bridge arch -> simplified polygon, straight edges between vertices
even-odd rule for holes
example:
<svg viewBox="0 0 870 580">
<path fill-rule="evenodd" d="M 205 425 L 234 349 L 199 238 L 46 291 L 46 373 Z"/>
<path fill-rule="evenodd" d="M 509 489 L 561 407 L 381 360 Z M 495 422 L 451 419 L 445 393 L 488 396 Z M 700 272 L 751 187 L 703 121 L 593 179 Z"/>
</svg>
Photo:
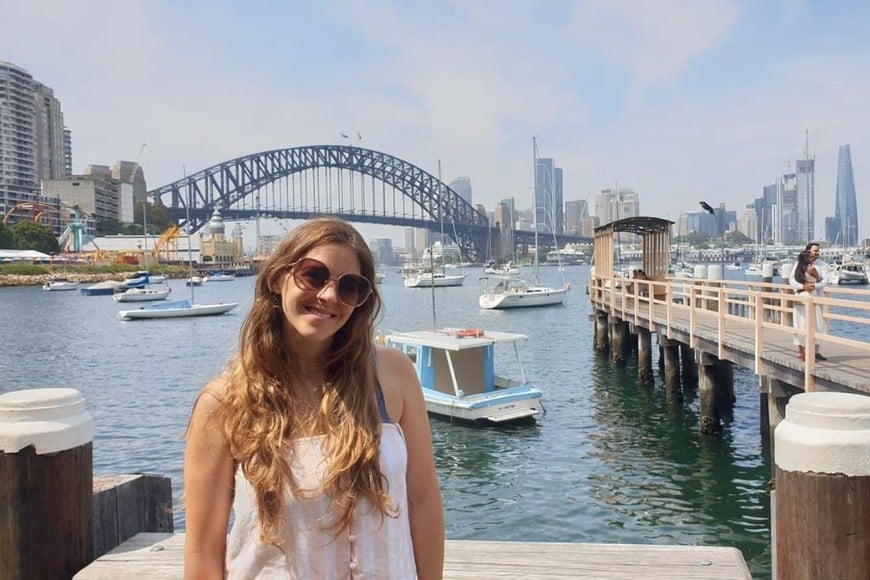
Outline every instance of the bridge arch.
<svg viewBox="0 0 870 580">
<path fill-rule="evenodd" d="M 297 219 L 302 219 L 324 214 L 336 215 L 350 221 L 421 227 L 437 231 L 443 227 L 444 233 L 454 239 L 467 259 L 482 259 L 489 244 L 487 236 L 491 236 L 488 218 L 436 177 L 419 167 L 389 154 L 359 147 L 336 145 L 317 145 L 273 150 L 253 154 L 220 163 L 148 192 L 147 199 L 167 206 L 169 217 L 184 225 L 189 220 L 193 232 L 205 225 L 215 207 L 228 219 L 253 219 L 258 216 Z M 366 176 L 371 178 L 371 186 L 366 190 Z"/>
</svg>

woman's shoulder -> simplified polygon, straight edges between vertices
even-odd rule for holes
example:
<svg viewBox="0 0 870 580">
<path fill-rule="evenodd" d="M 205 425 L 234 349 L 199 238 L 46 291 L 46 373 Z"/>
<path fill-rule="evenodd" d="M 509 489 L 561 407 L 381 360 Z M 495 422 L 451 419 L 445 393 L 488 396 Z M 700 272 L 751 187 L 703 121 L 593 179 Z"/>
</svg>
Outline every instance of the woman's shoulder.
<svg viewBox="0 0 870 580">
<path fill-rule="evenodd" d="M 419 391 L 417 387 L 416 374 L 409 358 L 400 350 L 390 347 L 378 345 L 376 349 L 376 357 L 377 377 L 387 404 L 389 415 L 395 420 L 399 420 L 404 407 L 404 401 L 413 388 Z"/>
</svg>

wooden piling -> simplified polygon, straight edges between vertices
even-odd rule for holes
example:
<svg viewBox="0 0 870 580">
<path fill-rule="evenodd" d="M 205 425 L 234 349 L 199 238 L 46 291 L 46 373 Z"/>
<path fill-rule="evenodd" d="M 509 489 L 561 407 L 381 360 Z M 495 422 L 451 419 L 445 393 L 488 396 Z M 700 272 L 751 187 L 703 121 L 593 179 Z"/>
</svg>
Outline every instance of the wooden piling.
<svg viewBox="0 0 870 580">
<path fill-rule="evenodd" d="M 863 580 L 870 578 L 870 479 L 870 399 L 863 395 L 829 392 L 812 392 L 795 395 L 787 406 L 785 419 L 775 431 L 776 492 L 775 497 L 775 577 L 793 580 L 828 578 Z"/>
<path fill-rule="evenodd" d="M 612 325 L 611 346 L 610 350 L 612 360 L 617 364 L 624 365 L 626 362 L 631 349 L 629 341 L 630 334 L 629 330 L 628 323 L 619 319 L 615 319 Z"/>
<path fill-rule="evenodd" d="M 672 399 L 681 400 L 682 396 L 680 380 L 680 373 L 679 350 L 678 342 L 659 335 L 658 340 L 663 353 L 664 367 L 664 380 L 667 397 Z"/>
<path fill-rule="evenodd" d="M 715 435 L 721 433 L 721 415 L 734 403 L 733 382 L 733 369 L 730 362 L 721 360 L 706 352 L 702 352 L 700 358 L 698 387 L 701 413 L 700 428 L 701 433 L 707 435 Z"/>
<path fill-rule="evenodd" d="M 596 312 L 595 325 L 595 350 L 602 352 L 608 352 L 610 344 L 609 331 L 609 315 L 601 311 Z"/>
<path fill-rule="evenodd" d="M 69 578 L 93 560 L 92 489 L 92 448 L 93 422 L 80 393 L 73 389 L 31 389 L 0 394 L 0 483 L 0 560 L 0 578 L 7 580 L 28 580 L 40 578 Z"/>
<path fill-rule="evenodd" d="M 683 343 L 679 343 L 680 353 L 681 377 L 683 388 L 696 388 L 698 384 L 698 369 L 695 360 L 695 353 L 689 344 Z"/>
<path fill-rule="evenodd" d="M 638 371 L 638 382 L 642 384 L 650 384 L 654 382 L 652 363 L 651 338 L 651 334 L 649 330 L 641 327 L 637 327 Z"/>
</svg>

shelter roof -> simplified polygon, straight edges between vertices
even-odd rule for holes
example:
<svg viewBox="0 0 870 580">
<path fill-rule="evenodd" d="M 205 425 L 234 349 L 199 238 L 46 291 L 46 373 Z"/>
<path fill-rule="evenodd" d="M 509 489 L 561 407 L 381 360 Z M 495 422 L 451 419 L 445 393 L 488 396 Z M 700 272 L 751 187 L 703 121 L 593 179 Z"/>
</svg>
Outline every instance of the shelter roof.
<svg viewBox="0 0 870 580">
<path fill-rule="evenodd" d="M 666 232 L 674 222 L 661 218 L 646 216 L 636 216 L 613 221 L 598 227 L 594 231 L 596 235 L 603 233 L 614 232 L 628 232 L 642 235 L 652 233 Z"/>
</svg>

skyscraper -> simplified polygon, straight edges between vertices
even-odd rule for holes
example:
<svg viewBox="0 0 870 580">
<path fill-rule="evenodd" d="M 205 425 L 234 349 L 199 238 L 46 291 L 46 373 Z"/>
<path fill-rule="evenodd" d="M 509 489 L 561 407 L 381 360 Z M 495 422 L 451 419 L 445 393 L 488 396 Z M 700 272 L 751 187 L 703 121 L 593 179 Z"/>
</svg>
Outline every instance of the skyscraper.
<svg viewBox="0 0 870 580">
<path fill-rule="evenodd" d="M 11 63 L 0 61 L 0 215 L 21 202 L 38 202 L 41 179 L 55 179 L 69 174 L 71 167 L 71 140 L 69 132 L 63 128 L 63 118 L 59 101 L 55 98 L 51 89 L 34 80 L 29 72 Z"/>
<path fill-rule="evenodd" d="M 838 231 L 839 243 L 846 247 L 858 245 L 858 222 L 855 184 L 851 160 L 850 145 L 846 144 L 839 147 L 836 194 L 835 217 L 834 222 Z"/>
<path fill-rule="evenodd" d="M 535 211 L 535 221 L 540 232 L 549 232 L 562 233 L 563 173 L 562 169 L 554 166 L 554 160 L 550 158 L 538 158 L 536 172 Z"/>
<path fill-rule="evenodd" d="M 473 204 L 471 180 L 470 177 L 463 176 L 459 176 L 448 184 L 448 186 L 469 204 Z"/>
<path fill-rule="evenodd" d="M 796 161 L 795 195 L 796 215 L 796 241 L 806 243 L 815 239 L 815 213 L 814 209 L 815 191 L 814 159 L 808 158 Z"/>
</svg>

